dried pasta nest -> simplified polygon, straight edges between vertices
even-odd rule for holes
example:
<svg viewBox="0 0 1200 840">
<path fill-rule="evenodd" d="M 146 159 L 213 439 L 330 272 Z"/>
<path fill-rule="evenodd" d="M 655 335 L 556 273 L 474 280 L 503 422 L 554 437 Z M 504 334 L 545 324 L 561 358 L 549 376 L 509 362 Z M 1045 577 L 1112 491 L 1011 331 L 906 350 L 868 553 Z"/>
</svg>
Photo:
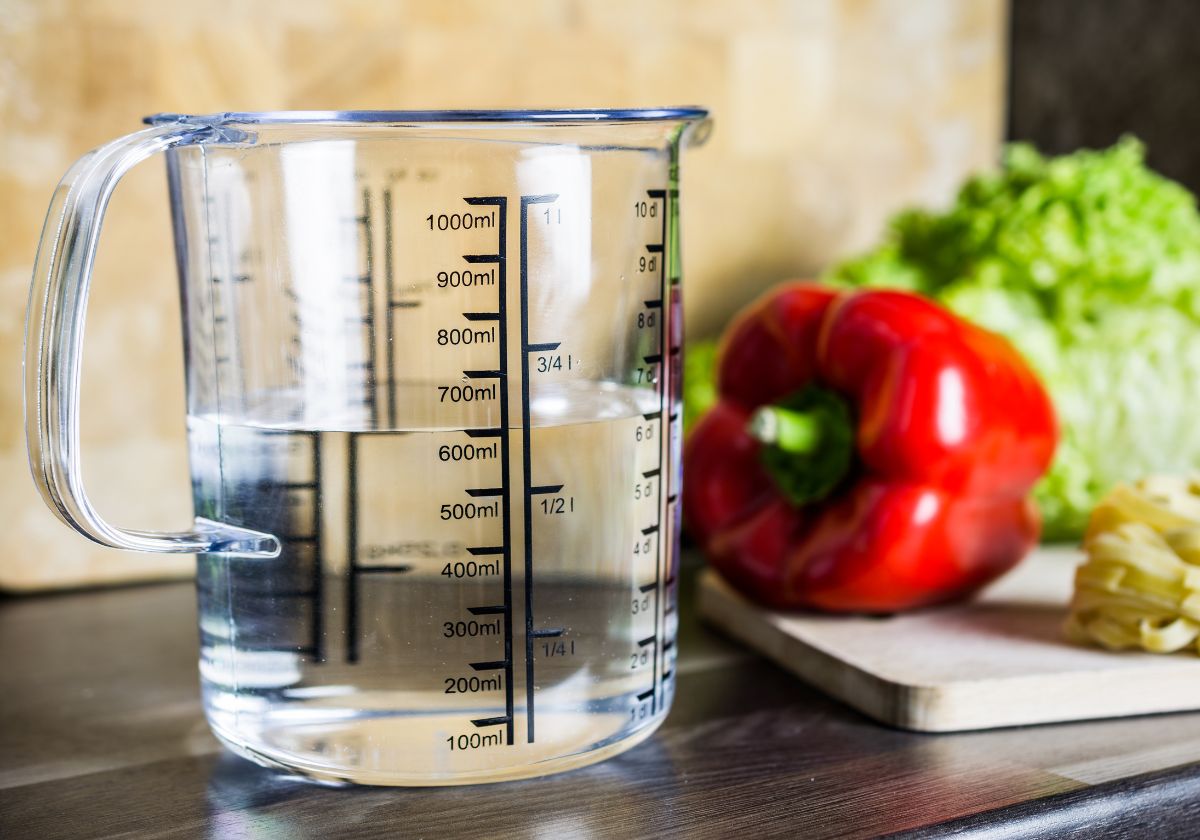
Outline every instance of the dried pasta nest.
<svg viewBox="0 0 1200 840">
<path fill-rule="evenodd" d="M 1135 484 L 1118 486 L 1093 510 L 1084 542 L 1087 559 L 1075 572 L 1075 590 L 1065 628 L 1068 638 L 1083 643 L 1095 643 L 1111 650 L 1140 649 L 1161 654 L 1200 647 L 1200 477 L 1152 476 Z"/>
</svg>

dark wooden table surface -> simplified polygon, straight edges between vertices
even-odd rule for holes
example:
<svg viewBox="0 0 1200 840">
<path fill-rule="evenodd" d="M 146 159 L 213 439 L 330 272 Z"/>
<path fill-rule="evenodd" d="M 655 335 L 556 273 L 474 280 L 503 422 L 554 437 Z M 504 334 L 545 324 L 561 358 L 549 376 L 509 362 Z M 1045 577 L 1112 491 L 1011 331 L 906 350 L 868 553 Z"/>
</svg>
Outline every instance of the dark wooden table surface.
<svg viewBox="0 0 1200 840">
<path fill-rule="evenodd" d="M 1200 713 L 953 735 L 920 735 L 887 729 L 824 697 L 768 663 L 701 627 L 687 603 L 682 612 L 677 698 L 668 720 L 652 739 L 613 760 L 558 776 L 500 785 L 437 789 L 327 788 L 279 776 L 224 752 L 206 729 L 197 693 L 195 612 L 190 583 L 0 600 L 0 837 L 487 837 L 510 838 L 738 837 L 849 837 L 899 833 L 917 836 L 1009 837 L 1200 836 L 1200 737 Z"/>
</svg>

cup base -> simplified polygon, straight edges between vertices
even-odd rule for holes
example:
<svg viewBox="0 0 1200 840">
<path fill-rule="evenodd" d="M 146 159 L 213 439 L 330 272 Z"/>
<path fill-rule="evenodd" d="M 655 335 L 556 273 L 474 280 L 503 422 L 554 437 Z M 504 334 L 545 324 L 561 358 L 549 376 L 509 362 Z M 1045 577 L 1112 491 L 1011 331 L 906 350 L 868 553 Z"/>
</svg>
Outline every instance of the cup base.
<svg viewBox="0 0 1200 840">
<path fill-rule="evenodd" d="M 400 787 L 434 787 L 493 783 L 540 777 L 560 773 L 594 764 L 629 750 L 646 740 L 661 726 L 664 715 L 633 732 L 625 738 L 582 752 L 539 760 L 528 764 L 500 767 L 493 769 L 431 775 L 381 771 L 373 768 L 349 768 L 313 763 L 297 756 L 246 743 L 210 720 L 210 728 L 223 745 L 232 752 L 257 764 L 309 782 L 327 785 L 395 786 Z"/>
</svg>

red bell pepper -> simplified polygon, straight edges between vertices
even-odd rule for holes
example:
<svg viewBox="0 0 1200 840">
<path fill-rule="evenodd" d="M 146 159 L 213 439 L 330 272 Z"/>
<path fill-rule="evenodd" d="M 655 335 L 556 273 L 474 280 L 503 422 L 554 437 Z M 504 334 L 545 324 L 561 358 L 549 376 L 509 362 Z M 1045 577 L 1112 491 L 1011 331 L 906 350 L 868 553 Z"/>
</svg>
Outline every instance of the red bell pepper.
<svg viewBox="0 0 1200 840">
<path fill-rule="evenodd" d="M 1058 439 L 1052 403 L 1031 369 L 1006 341 L 913 294 L 894 291 L 843 292 L 809 283 L 792 283 L 773 290 L 741 314 L 727 332 L 718 364 L 718 401 L 689 434 L 684 452 L 684 513 L 690 532 L 725 579 L 758 601 L 780 608 L 809 607 L 832 611 L 893 612 L 967 596 L 1014 566 L 1037 542 L 1041 520 L 1027 493 L 1049 465 Z"/>
</svg>

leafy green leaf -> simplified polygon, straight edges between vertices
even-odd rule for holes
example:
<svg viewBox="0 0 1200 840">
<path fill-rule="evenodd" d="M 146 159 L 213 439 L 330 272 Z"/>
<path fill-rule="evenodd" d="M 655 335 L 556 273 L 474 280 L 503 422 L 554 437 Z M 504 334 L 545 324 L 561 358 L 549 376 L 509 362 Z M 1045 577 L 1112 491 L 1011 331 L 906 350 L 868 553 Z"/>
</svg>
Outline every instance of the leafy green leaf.
<svg viewBox="0 0 1200 840">
<path fill-rule="evenodd" d="M 717 400 L 716 375 L 717 353 L 717 342 L 709 340 L 688 342 L 684 356 L 683 398 L 684 404 L 684 429 L 686 434 L 692 426 Z"/>
</svg>

